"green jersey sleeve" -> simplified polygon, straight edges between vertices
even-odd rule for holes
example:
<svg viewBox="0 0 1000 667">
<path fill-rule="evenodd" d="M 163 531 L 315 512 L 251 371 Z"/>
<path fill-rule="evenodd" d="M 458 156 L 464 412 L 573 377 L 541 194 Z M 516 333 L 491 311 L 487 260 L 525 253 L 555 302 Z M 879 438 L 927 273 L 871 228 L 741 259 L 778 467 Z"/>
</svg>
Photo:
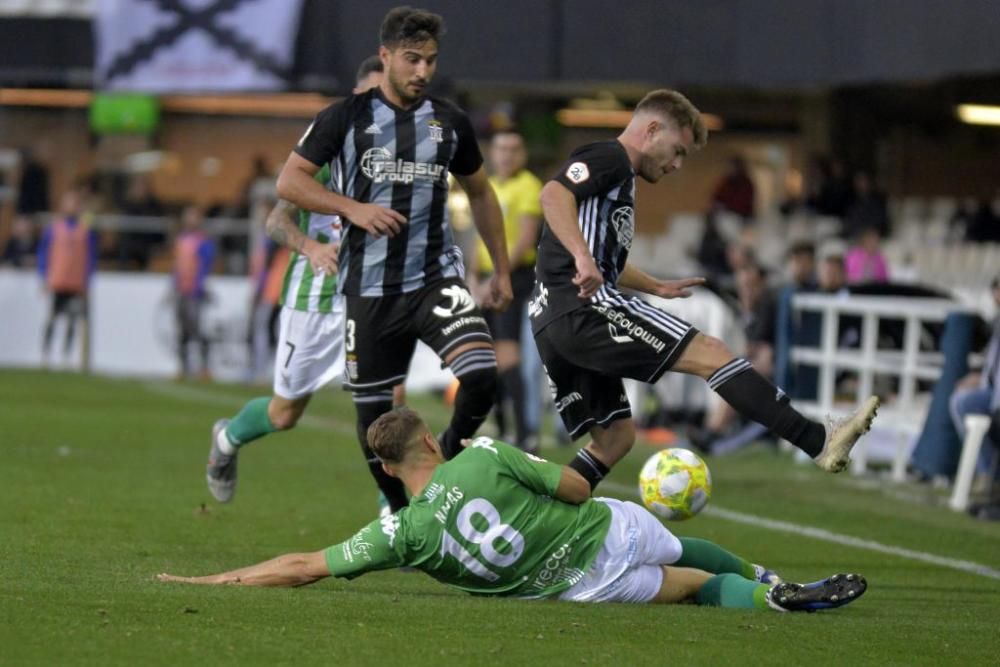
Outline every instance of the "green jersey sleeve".
<svg viewBox="0 0 1000 667">
<path fill-rule="evenodd" d="M 562 466 L 522 451 L 508 444 L 486 437 L 476 438 L 469 447 L 484 449 L 495 453 L 503 471 L 509 476 L 536 493 L 554 497 L 562 475 Z"/>
<path fill-rule="evenodd" d="M 373 521 L 348 540 L 327 548 L 324 553 L 328 569 L 333 576 L 351 579 L 369 572 L 403 566 L 403 556 L 396 549 L 395 538 L 399 523 L 399 518 L 396 514 Z"/>
</svg>

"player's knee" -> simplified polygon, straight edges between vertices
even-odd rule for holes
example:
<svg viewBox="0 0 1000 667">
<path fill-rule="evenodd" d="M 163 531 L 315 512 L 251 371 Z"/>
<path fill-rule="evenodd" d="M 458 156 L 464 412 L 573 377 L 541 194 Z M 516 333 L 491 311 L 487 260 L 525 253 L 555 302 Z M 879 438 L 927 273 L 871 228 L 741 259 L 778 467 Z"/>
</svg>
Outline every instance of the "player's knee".
<svg viewBox="0 0 1000 667">
<path fill-rule="evenodd" d="M 494 402 L 498 378 L 496 354 L 492 348 L 474 348 L 458 355 L 450 364 L 450 368 L 460 382 L 460 391 L 464 400 L 489 406 Z"/>
<path fill-rule="evenodd" d="M 269 415 L 272 424 L 276 430 L 281 431 L 289 430 L 295 427 L 302 413 L 293 409 L 281 408 Z"/>
<path fill-rule="evenodd" d="M 677 369 L 698 375 L 707 379 L 713 373 L 734 358 L 734 354 L 723 341 L 715 337 L 699 333 L 689 348 L 682 357 L 684 368 Z"/>
</svg>

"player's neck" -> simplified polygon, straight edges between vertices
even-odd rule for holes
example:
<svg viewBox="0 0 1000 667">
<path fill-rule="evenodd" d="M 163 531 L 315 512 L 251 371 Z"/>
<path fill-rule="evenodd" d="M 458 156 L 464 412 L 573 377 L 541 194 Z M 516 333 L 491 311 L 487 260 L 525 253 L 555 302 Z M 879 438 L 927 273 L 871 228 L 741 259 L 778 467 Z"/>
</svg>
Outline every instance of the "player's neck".
<svg viewBox="0 0 1000 667">
<path fill-rule="evenodd" d="M 388 82 L 384 79 L 382 83 L 378 86 L 378 92 L 385 101 L 398 108 L 404 110 L 409 110 L 417 106 L 420 102 L 422 98 L 415 99 L 410 101 L 403 100 L 396 92 Z"/>
<path fill-rule="evenodd" d="M 629 160 L 634 171 L 638 171 L 641 161 L 641 152 L 638 146 L 629 135 L 628 127 L 617 139 L 627 153 Z"/>
<path fill-rule="evenodd" d="M 398 476 L 410 494 L 414 497 L 422 493 L 429 483 L 439 463 L 428 460 L 421 460 L 420 462 L 399 471 Z"/>
</svg>

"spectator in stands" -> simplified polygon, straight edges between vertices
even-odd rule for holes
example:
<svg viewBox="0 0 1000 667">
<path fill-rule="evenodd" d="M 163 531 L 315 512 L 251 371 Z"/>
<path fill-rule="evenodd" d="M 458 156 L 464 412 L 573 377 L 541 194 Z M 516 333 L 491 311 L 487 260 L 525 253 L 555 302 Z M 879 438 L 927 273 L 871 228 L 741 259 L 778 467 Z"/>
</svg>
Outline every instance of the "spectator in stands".
<svg viewBox="0 0 1000 667">
<path fill-rule="evenodd" d="M 36 243 L 33 224 L 27 216 L 18 216 L 13 219 L 11 233 L 0 259 L 0 264 L 9 264 L 18 268 L 31 265 L 36 252 Z"/>
<path fill-rule="evenodd" d="M 987 346 L 984 366 L 980 371 L 971 373 L 959 382 L 951 396 L 950 409 L 954 426 L 960 437 L 964 439 L 966 432 L 964 421 L 965 416 L 971 414 L 994 415 L 995 419 L 1000 406 L 1000 311 L 992 325 L 992 333 Z M 989 474 L 995 470 L 998 454 L 997 447 L 999 443 L 993 440 L 988 432 L 984 437 L 980 458 L 977 464 L 977 470 L 984 483 L 976 486 L 992 486 L 994 480 Z M 995 505 L 977 509 L 975 513 L 983 518 L 1000 519 L 1000 508 Z M 1000 273 L 991 282 L 992 297 L 996 306 L 1000 308 Z"/>
<path fill-rule="evenodd" d="M 18 192 L 16 212 L 18 216 L 30 216 L 50 210 L 49 191 L 49 173 L 47 167 L 40 162 L 30 148 L 21 148 L 21 174 Z"/>
<path fill-rule="evenodd" d="M 815 252 L 815 247 L 813 243 L 808 241 L 798 241 L 791 244 L 787 252 L 787 263 L 788 287 L 797 291 L 814 291 L 817 287 Z"/>
<path fill-rule="evenodd" d="M 751 259 L 742 265 L 736 273 L 739 319 L 746 338 L 746 347 L 743 355 L 763 375 L 769 378 L 773 375 L 776 313 L 777 304 L 774 292 L 768 287 L 766 274 L 757 262 Z M 716 452 L 724 433 L 729 429 L 738 415 L 726 402 L 718 402 L 716 408 L 707 416 L 704 430 L 693 429 L 688 434 L 693 445 L 706 453 Z M 766 429 L 753 422 L 753 428 L 747 432 L 747 437 L 737 437 L 735 443 L 727 443 L 726 447 L 728 451 L 757 439 L 766 433 Z"/>
<path fill-rule="evenodd" d="M 884 194 L 875 187 L 870 176 L 864 171 L 855 172 L 853 198 L 844 218 L 843 231 L 843 236 L 849 239 L 859 237 L 862 232 L 870 227 L 877 230 L 880 237 L 887 238 L 891 235 L 891 229 L 886 198 Z"/>
<path fill-rule="evenodd" d="M 149 220 L 129 221 L 129 226 L 136 225 L 141 227 L 123 232 L 119 235 L 118 264 L 121 269 L 146 270 L 157 245 L 164 242 L 164 234 L 158 230 L 159 221 Z M 132 176 L 121 211 L 125 216 L 139 218 L 163 218 L 166 209 L 154 193 L 150 176 L 146 174 Z"/>
<path fill-rule="evenodd" d="M 201 359 L 200 379 L 210 380 L 209 360 L 210 354 L 210 341 L 201 328 L 201 317 L 206 298 L 205 281 L 212 268 L 216 253 L 216 243 L 207 236 L 202 227 L 204 218 L 203 210 L 196 206 L 188 206 L 182 213 L 182 230 L 175 242 L 174 255 L 174 285 L 176 292 L 176 310 L 179 339 L 180 378 L 191 377 L 191 371 L 188 352 L 189 343 L 198 342 Z"/>
<path fill-rule="evenodd" d="M 847 281 L 843 255 L 838 254 L 828 254 L 821 261 L 818 273 L 818 287 L 820 292 L 831 294 L 839 293 L 846 291 Z"/>
<path fill-rule="evenodd" d="M 746 162 L 742 156 L 734 155 L 730 159 L 727 173 L 723 177 L 717 185 L 713 193 L 711 205 L 733 213 L 741 217 L 745 223 L 752 221 L 755 209 L 755 190 L 753 182 L 749 175 Z"/>
<path fill-rule="evenodd" d="M 841 160 L 818 157 L 813 160 L 809 189 L 810 193 L 806 202 L 808 208 L 819 215 L 843 218 L 850 206 L 853 195 L 853 187 L 847 175 L 846 167 Z"/>
<path fill-rule="evenodd" d="M 966 228 L 965 239 L 971 242 L 984 242 L 995 243 L 1000 242 L 1000 218 L 994 210 L 991 201 L 984 199 L 978 203 L 976 211 L 971 217 Z"/>
<path fill-rule="evenodd" d="M 43 347 L 43 363 L 48 367 L 50 350 L 57 318 L 66 316 L 67 326 L 64 342 L 64 359 L 68 361 L 73 345 L 78 320 L 82 320 L 85 327 L 88 319 L 88 290 L 90 281 L 96 268 L 98 248 L 98 235 L 85 222 L 82 217 L 84 190 L 76 186 L 63 194 L 56 217 L 43 233 L 38 248 L 37 268 L 46 288 L 52 295 L 52 307 L 44 330 Z M 83 360 L 86 365 L 87 354 L 84 348 Z"/>
<path fill-rule="evenodd" d="M 874 227 L 868 227 L 861 232 L 855 245 L 849 251 L 844 260 L 847 281 L 851 284 L 878 282 L 883 283 L 889 281 L 888 264 L 880 249 L 880 231 Z"/>
<path fill-rule="evenodd" d="M 717 206 L 712 206 L 704 218 L 705 225 L 696 258 L 701 266 L 705 276 L 710 280 L 716 282 L 723 281 L 732 275 L 732 270 L 730 266 L 727 251 L 728 244 L 719 228 L 717 218 Z"/>
</svg>

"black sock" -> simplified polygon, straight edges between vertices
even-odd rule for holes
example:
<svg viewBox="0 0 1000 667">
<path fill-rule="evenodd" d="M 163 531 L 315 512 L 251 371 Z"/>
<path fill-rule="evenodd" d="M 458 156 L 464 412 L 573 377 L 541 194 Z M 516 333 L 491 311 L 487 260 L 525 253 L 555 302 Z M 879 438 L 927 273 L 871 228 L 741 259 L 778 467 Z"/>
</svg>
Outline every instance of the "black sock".
<svg viewBox="0 0 1000 667">
<path fill-rule="evenodd" d="M 448 429 L 441 435 L 440 442 L 443 455 L 449 460 L 462 451 L 461 440 L 472 437 L 487 418 L 495 400 L 497 379 L 495 355 L 492 349 L 483 349 L 477 348 L 458 356 L 450 365 L 460 383 L 455 399 L 454 410 Z"/>
<path fill-rule="evenodd" d="M 576 457 L 567 466 L 575 470 L 583 476 L 589 482 L 592 492 L 599 483 L 608 473 L 610 469 L 585 449 L 581 449 L 577 453 Z"/>
<path fill-rule="evenodd" d="M 391 511 L 395 512 L 407 506 L 408 502 L 405 488 L 400 480 L 387 474 L 383 468 L 381 462 L 369 446 L 367 440 L 367 429 L 378 417 L 392 410 L 392 390 L 387 390 L 368 393 L 355 393 L 353 397 L 357 414 L 356 426 L 358 439 L 367 464 L 376 484 L 389 503 Z"/>
<path fill-rule="evenodd" d="M 519 366 L 515 365 L 499 374 L 500 384 L 503 388 L 506 395 L 510 397 L 515 421 L 516 433 L 516 444 L 520 445 L 524 442 L 528 435 L 526 424 L 525 407 L 525 394 L 524 385 Z"/>
<path fill-rule="evenodd" d="M 708 384 L 741 415 L 765 426 L 775 434 L 787 440 L 813 458 L 822 451 L 825 440 L 825 430 L 822 425 L 807 418 L 793 408 L 787 395 L 759 373 L 744 359 L 736 358 L 713 373 L 707 380 Z"/>
</svg>

